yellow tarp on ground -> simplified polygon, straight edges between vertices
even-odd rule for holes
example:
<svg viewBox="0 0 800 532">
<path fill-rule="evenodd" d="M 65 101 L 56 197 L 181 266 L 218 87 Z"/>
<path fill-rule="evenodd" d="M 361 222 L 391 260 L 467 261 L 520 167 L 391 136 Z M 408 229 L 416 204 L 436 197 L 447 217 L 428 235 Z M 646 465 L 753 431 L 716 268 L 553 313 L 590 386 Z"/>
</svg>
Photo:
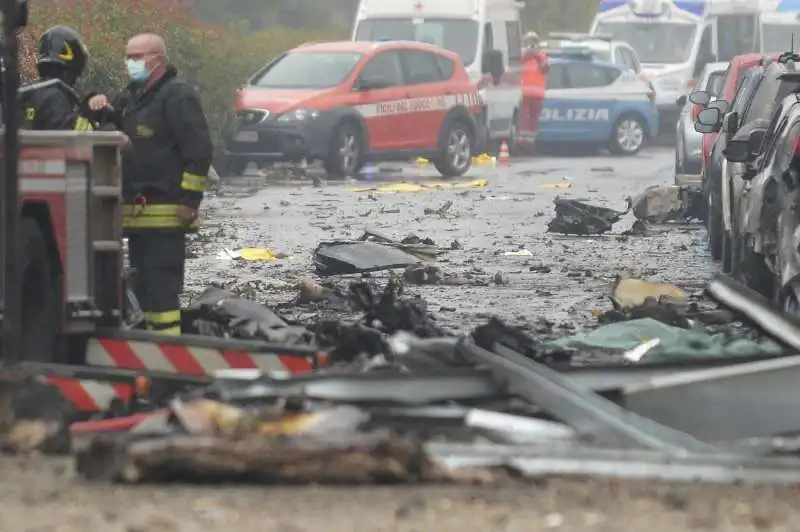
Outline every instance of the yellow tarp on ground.
<svg viewBox="0 0 800 532">
<path fill-rule="evenodd" d="M 496 158 L 486 153 L 472 157 L 472 164 L 476 166 L 481 166 L 492 165 L 496 163 Z M 431 161 L 425 158 L 419 157 L 415 161 L 417 165 L 421 167 L 425 167 L 429 165 Z"/>
<path fill-rule="evenodd" d="M 477 179 L 472 181 L 460 182 L 445 182 L 413 183 L 394 183 L 385 185 L 378 187 L 363 187 L 346 189 L 347 192 L 354 192 L 358 193 L 365 192 L 390 193 L 419 192 L 427 190 L 448 189 L 480 188 L 488 185 L 488 179 Z"/>
<path fill-rule="evenodd" d="M 261 248 L 245 248 L 237 250 L 223 250 L 218 253 L 218 258 L 225 259 L 239 259 L 251 261 L 265 261 L 270 262 L 286 256 L 284 255 L 278 255 L 269 249 Z"/>
<path fill-rule="evenodd" d="M 273 261 L 277 259 L 277 257 L 271 250 L 260 248 L 246 248 L 238 250 L 239 257 L 245 260 L 254 260 Z"/>
</svg>

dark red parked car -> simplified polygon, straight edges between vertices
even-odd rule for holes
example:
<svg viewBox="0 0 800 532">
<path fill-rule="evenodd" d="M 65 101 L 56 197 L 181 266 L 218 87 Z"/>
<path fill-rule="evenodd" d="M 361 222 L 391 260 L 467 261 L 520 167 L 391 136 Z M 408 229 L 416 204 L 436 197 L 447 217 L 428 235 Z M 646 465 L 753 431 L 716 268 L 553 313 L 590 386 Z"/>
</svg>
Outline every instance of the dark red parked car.
<svg viewBox="0 0 800 532">
<path fill-rule="evenodd" d="M 745 54 L 734 57 L 731 61 L 722 81 L 722 87 L 719 98 L 731 104 L 747 69 L 759 65 L 762 60 L 765 56 L 773 60 L 777 60 L 781 53 L 777 52 L 767 54 L 759 53 Z M 712 163 L 710 159 L 713 146 L 720 132 L 704 134 L 702 142 L 702 158 L 703 168 L 702 173 L 704 184 L 709 171 L 709 167 Z"/>
</svg>

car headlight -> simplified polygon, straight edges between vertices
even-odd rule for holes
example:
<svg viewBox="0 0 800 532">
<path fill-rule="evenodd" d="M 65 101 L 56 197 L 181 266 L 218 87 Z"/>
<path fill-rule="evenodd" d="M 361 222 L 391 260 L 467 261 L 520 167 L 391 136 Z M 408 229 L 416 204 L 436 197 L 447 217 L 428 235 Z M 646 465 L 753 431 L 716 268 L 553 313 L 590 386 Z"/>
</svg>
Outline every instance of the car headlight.
<svg viewBox="0 0 800 532">
<path fill-rule="evenodd" d="M 487 100 L 487 92 L 486 88 L 483 88 L 478 91 L 478 95 L 480 99 L 481 103 L 485 103 Z"/>
<path fill-rule="evenodd" d="M 315 110 L 309 109 L 299 109 L 292 111 L 288 112 L 280 116 L 278 120 L 280 122 L 298 121 L 302 121 L 313 120 L 319 116 L 319 112 Z"/>
</svg>

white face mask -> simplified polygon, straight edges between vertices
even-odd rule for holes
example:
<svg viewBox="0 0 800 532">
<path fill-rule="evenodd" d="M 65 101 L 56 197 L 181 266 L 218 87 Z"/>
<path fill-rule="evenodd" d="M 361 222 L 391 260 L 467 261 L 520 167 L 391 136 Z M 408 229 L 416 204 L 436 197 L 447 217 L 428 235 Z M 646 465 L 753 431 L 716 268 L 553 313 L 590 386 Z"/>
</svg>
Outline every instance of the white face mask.
<svg viewBox="0 0 800 532">
<path fill-rule="evenodd" d="M 149 77 L 151 73 L 147 67 L 144 59 L 126 59 L 126 66 L 129 77 L 133 83 L 140 83 L 146 81 Z"/>
</svg>

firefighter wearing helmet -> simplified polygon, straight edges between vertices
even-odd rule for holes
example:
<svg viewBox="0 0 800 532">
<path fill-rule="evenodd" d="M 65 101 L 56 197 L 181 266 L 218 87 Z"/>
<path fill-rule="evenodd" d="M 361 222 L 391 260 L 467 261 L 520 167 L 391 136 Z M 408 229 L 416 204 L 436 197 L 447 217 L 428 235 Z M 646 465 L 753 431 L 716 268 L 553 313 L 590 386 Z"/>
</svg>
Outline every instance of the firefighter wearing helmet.
<svg viewBox="0 0 800 532">
<path fill-rule="evenodd" d="M 523 65 L 522 87 L 523 95 L 523 110 L 519 128 L 521 136 L 534 141 L 536 134 L 543 103 L 546 86 L 546 76 L 549 70 L 547 55 L 539 48 L 540 38 L 536 32 L 529 32 L 524 36 L 522 53 Z"/>
<path fill-rule="evenodd" d="M 41 81 L 20 91 L 25 113 L 25 127 L 36 130 L 66 130 L 89 131 L 96 129 L 96 124 L 90 119 L 91 113 L 86 103 L 91 96 L 81 99 L 73 87 L 84 71 L 87 63 L 88 53 L 78 33 L 71 28 L 64 26 L 55 26 L 44 32 L 38 43 L 37 69 Z"/>
</svg>

